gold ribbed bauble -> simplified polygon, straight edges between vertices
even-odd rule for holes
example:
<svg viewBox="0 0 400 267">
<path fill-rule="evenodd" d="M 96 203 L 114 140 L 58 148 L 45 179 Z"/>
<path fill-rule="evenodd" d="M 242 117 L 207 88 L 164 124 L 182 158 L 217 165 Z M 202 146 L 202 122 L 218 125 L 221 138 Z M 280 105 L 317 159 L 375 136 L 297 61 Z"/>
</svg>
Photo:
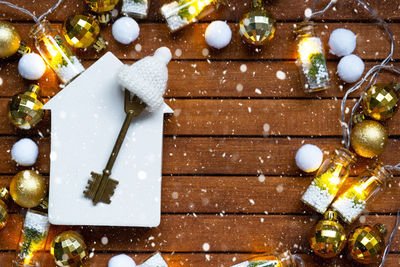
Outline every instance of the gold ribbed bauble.
<svg viewBox="0 0 400 267">
<path fill-rule="evenodd" d="M 363 110 L 366 115 L 376 120 L 384 120 L 388 119 L 392 117 L 397 107 L 397 103 L 399 99 L 398 96 L 400 92 L 400 84 L 396 83 L 389 84 L 376 84 L 370 87 L 366 92 L 363 99 Z"/>
<path fill-rule="evenodd" d="M 96 13 L 102 13 L 110 11 L 114 9 L 117 4 L 118 4 L 119 0 L 86 0 L 86 2 L 91 10 L 92 11 Z"/>
<path fill-rule="evenodd" d="M 54 239 L 50 251 L 54 258 L 55 262 L 58 266 L 80 266 L 82 260 L 86 257 L 87 253 L 86 249 L 86 245 L 81 235 L 74 231 L 66 231 L 57 235 Z"/>
<path fill-rule="evenodd" d="M 337 216 L 336 212 L 329 210 L 324 214 L 324 219 L 319 221 L 314 227 L 311 232 L 309 240 L 310 245 L 315 254 L 321 257 L 326 258 L 330 258 L 334 257 L 340 253 L 344 247 L 346 243 L 346 236 L 344 228 L 339 222 Z"/>
<path fill-rule="evenodd" d="M 20 46 L 21 39 L 20 36 L 15 28 L 11 23 L 4 21 L 0 21 L 0 58 L 5 58 L 11 56 L 17 52 Z"/>
<path fill-rule="evenodd" d="M 0 188 L 0 229 L 4 228 L 7 222 L 8 218 L 8 208 L 6 203 L 5 202 L 8 198 L 9 194 L 8 190 L 5 188 Z"/>
<path fill-rule="evenodd" d="M 31 170 L 24 170 L 16 174 L 12 179 L 10 185 L 10 194 L 13 200 L 20 206 L 26 208 L 32 208 L 38 206 L 45 197 L 47 193 L 47 186 L 46 181 L 38 172 Z"/>
<path fill-rule="evenodd" d="M 351 144 L 356 153 L 362 157 L 371 158 L 381 154 L 384 150 L 387 144 L 388 139 L 388 135 L 385 127 L 376 121 L 370 120 L 364 120 L 364 121 L 357 123 L 354 127 L 351 132 Z"/>
<path fill-rule="evenodd" d="M 384 235 L 385 236 L 387 232 L 386 227 L 382 224 L 377 224 L 373 227 L 367 226 L 362 226 L 357 228 L 349 235 L 348 244 L 348 250 L 352 258 L 359 263 L 365 264 L 369 264 L 378 261 L 382 254 L 385 247 Z"/>
<path fill-rule="evenodd" d="M 244 41 L 250 44 L 258 46 L 265 44 L 269 40 L 273 38 L 275 31 L 275 20 L 265 8 L 262 0 L 253 0 L 252 6 L 251 10 L 243 15 L 239 23 L 239 31 Z"/>
</svg>

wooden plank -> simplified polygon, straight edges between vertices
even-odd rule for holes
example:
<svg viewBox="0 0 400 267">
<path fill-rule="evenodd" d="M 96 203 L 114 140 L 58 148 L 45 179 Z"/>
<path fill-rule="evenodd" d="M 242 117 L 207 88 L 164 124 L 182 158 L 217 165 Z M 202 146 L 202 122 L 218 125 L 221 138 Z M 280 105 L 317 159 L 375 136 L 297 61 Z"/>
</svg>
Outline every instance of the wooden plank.
<svg viewBox="0 0 400 267">
<path fill-rule="evenodd" d="M 173 98 L 177 97 L 182 98 L 225 98 L 243 98 L 247 97 L 256 98 L 270 98 L 274 97 L 285 98 L 315 98 L 342 97 L 350 85 L 340 81 L 336 73 L 337 62 L 328 62 L 328 67 L 331 72 L 331 87 L 326 91 L 310 94 L 303 91 L 297 67 L 293 61 L 230 61 L 226 62 L 222 61 L 173 61 L 168 64 L 169 72 L 169 78 L 165 98 Z M 17 71 L 17 62 L 4 62 L 0 70 L 0 76 L 3 80 L 3 84 L 0 87 L 0 97 L 10 97 L 27 88 L 29 82 L 21 78 Z M 53 72 L 48 69 L 43 78 L 39 80 L 43 96 L 52 96 L 60 90 L 56 79 Z M 396 81 L 398 77 L 390 72 L 383 72 L 379 77 L 378 82 L 387 82 Z M 277 78 L 277 71 L 281 71 L 286 74 L 286 78 L 282 80 Z M 365 69 L 369 69 L 379 62 L 367 62 Z M 95 60 L 83 61 L 84 67 L 89 67 Z M 244 63 L 247 67 L 247 72 L 241 72 L 240 67 Z M 122 60 L 127 64 L 131 64 L 133 60 Z M 394 63 L 395 66 L 400 67 L 400 63 Z M 351 96 L 358 96 L 360 93 L 355 93 Z"/>
<path fill-rule="evenodd" d="M 311 7 L 312 2 L 308 1 L 298 1 L 294 2 L 289 0 L 284 0 L 280 1 L 274 1 L 268 2 L 267 7 L 276 20 L 300 20 L 304 19 L 304 13 L 305 9 Z M 331 9 L 322 16 L 317 17 L 317 19 L 332 20 L 338 20 L 339 18 L 345 20 L 368 20 L 372 17 L 355 1 L 340 1 L 335 4 L 335 8 Z M 238 21 L 242 13 L 247 12 L 249 6 L 247 1 L 236 0 L 232 0 L 228 7 L 222 8 L 204 19 L 213 20 L 217 19 L 222 20 Z M 84 2 L 79 0 L 65 0 L 61 6 L 48 16 L 48 19 L 55 21 L 63 21 L 71 15 L 85 13 L 88 9 Z M 377 0 L 366 1 L 383 19 L 396 20 L 400 19 L 400 12 L 395 1 L 385 1 L 384 6 Z M 39 5 L 35 1 L 29 0 L 19 0 L 15 3 L 32 11 L 39 15 L 43 13 L 55 3 L 55 1 L 48 1 Z M 165 3 L 173 2 L 170 0 L 161 0 L 159 1 L 151 1 L 149 15 L 146 21 L 163 21 L 159 11 L 160 7 Z M 4 18 L 16 20 L 32 20 L 29 16 L 5 6 L 1 6 L 1 14 Z M 316 8 L 321 9 L 327 2 L 322 2 Z"/>
<path fill-rule="evenodd" d="M 107 27 L 102 31 L 102 35 L 108 42 L 108 50 L 112 51 L 118 58 L 125 59 L 139 59 L 153 52 L 159 46 L 168 46 L 173 53 L 173 58 L 178 59 L 212 59 L 225 60 L 229 59 L 242 60 L 281 60 L 279 59 L 292 60 L 295 58 L 295 36 L 293 32 L 294 27 L 294 23 L 278 23 L 275 37 L 266 45 L 259 49 L 250 49 L 243 44 L 239 34 L 237 24 L 230 23 L 233 33 L 232 41 L 229 46 L 222 50 L 216 51 L 209 49 L 203 37 L 204 32 L 208 24 L 204 23 L 194 25 L 175 35 L 171 36 L 166 27 L 162 27 L 158 24 L 149 23 L 147 24 L 141 24 L 141 35 L 136 42 L 128 46 L 117 43 L 112 37 L 111 32 L 111 27 Z M 316 30 L 321 36 L 323 43 L 327 45 L 330 32 L 339 27 L 345 27 L 350 29 L 358 36 L 357 41 L 357 47 L 354 53 L 365 59 L 372 60 L 376 60 L 385 58 L 389 52 L 390 47 L 387 37 L 377 25 L 366 23 L 349 23 L 345 25 L 338 23 L 326 23 L 319 24 Z M 29 40 L 28 34 L 32 24 L 21 23 L 15 25 L 22 37 L 28 44 L 32 45 L 32 40 Z M 96 54 L 92 48 L 85 51 L 81 50 L 76 52 L 81 59 L 92 59 L 101 56 L 101 54 Z M 400 34 L 400 24 L 390 23 L 394 36 Z M 395 50 L 394 59 L 400 59 L 400 51 Z M 328 53 L 326 58 L 333 59 L 338 58 Z M 396 45 L 400 45 L 400 40 L 395 39 Z M 178 49 L 181 56 L 175 56 Z M 137 48 L 136 44 L 140 44 L 140 49 Z M 53 26 L 62 27 L 59 24 Z"/>
<path fill-rule="evenodd" d="M 207 251 L 214 252 L 244 252 L 259 253 L 279 248 L 283 249 L 295 247 L 298 252 L 309 252 L 308 235 L 313 224 L 321 217 L 317 216 L 279 215 L 189 215 L 162 215 L 160 227 L 154 228 L 102 227 L 90 227 L 80 226 L 76 227 L 58 226 L 51 226 L 49 234 L 49 240 L 53 240 L 56 235 L 64 230 L 71 229 L 77 230 L 82 234 L 89 249 L 113 251 L 155 251 L 159 250 L 169 252 L 204 252 L 203 246 L 206 242 L 210 247 Z M 11 229 L 7 227 L 0 232 L 1 243 L 0 250 L 16 250 L 20 228 L 15 227 L 13 222 Z M 395 222 L 395 216 L 379 215 L 381 216 L 366 216 L 365 220 L 368 224 L 383 223 L 391 230 Z M 400 248 L 400 237 L 396 234 L 391 248 L 391 252 L 398 252 Z M 21 228 L 23 219 L 22 215 L 11 214 L 10 218 Z M 107 237 L 108 242 L 101 242 L 102 237 Z M 50 249 L 49 241 L 45 248 Z"/>
<path fill-rule="evenodd" d="M 265 175 L 301 175 L 300 170 L 295 166 L 294 156 L 298 148 L 305 143 L 312 143 L 317 145 L 324 151 L 329 152 L 340 146 L 340 138 L 272 138 L 231 138 L 217 137 L 213 138 L 201 137 L 165 137 L 164 141 L 163 156 L 163 174 L 173 174 L 232 175 L 257 175 L 261 173 Z M 0 174 L 7 174 L 14 173 L 25 168 L 15 166 L 15 163 L 11 161 L 9 153 L 13 143 L 17 141 L 18 137 L 2 136 L 0 140 Z M 39 144 L 40 155 L 35 166 L 40 173 L 49 173 L 49 154 L 50 144 L 48 138 L 36 139 Z M 399 139 L 389 139 L 387 147 L 380 159 L 386 164 L 397 164 L 400 157 Z M 354 175 L 365 169 L 367 164 L 371 164 L 371 160 L 359 158 L 351 173 Z"/>
<path fill-rule="evenodd" d="M 315 213 L 300 202 L 301 196 L 312 180 L 312 177 L 256 177 L 244 177 L 188 176 L 164 176 L 162 182 L 162 213 L 246 213 L 269 214 L 274 213 L 311 214 Z M 370 202 L 368 208 L 365 213 L 391 213 L 395 214 L 400 204 L 400 177 L 396 177 L 389 184 L 384 193 L 380 194 L 375 200 Z M 9 186 L 12 176 L 0 176 L 0 187 L 5 186 Z M 20 212 L 21 209 L 11 201 L 9 201 L 9 213 Z M 347 180 L 348 183 L 354 182 L 357 178 L 352 177 Z"/>
</svg>

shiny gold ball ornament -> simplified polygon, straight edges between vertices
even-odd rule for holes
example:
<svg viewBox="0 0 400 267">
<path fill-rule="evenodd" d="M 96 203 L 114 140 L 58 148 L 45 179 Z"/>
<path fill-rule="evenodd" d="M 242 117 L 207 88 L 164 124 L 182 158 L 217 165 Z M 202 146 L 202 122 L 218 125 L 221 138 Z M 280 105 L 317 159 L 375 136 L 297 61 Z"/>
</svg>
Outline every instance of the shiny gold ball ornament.
<svg viewBox="0 0 400 267">
<path fill-rule="evenodd" d="M 21 129 L 28 130 L 32 128 L 41 121 L 44 115 L 44 110 L 42 110 L 43 104 L 39 99 L 41 89 L 36 85 L 31 85 L 27 91 L 14 96 L 11 100 L 9 104 L 9 108 L 8 117 L 12 124 Z"/>
<path fill-rule="evenodd" d="M 32 208 L 38 206 L 41 202 L 46 196 L 47 192 L 47 187 L 46 180 L 37 172 L 33 170 L 24 170 L 16 174 L 12 179 L 10 185 L 10 194 L 13 200 L 20 206 L 26 208 Z"/>
<path fill-rule="evenodd" d="M 265 8 L 262 0 L 253 0 L 251 10 L 243 15 L 239 23 L 239 31 L 244 41 L 250 44 L 258 46 L 265 44 L 269 40 L 273 38 L 275 31 L 275 20 Z"/>
<path fill-rule="evenodd" d="M 15 27 L 10 23 L 5 21 L 0 21 L 0 58 L 5 58 L 14 55 L 18 50 L 20 46 L 21 40 L 21 38 Z"/>
<path fill-rule="evenodd" d="M 350 234 L 348 240 L 348 249 L 349 253 L 353 259 L 359 263 L 364 264 L 368 264 L 373 263 L 378 261 L 382 254 L 385 248 L 385 244 L 384 237 L 386 235 L 387 231 L 386 227 L 382 224 L 377 224 L 373 227 L 367 226 L 362 226 L 357 228 L 352 232 Z"/>
<path fill-rule="evenodd" d="M 385 127 L 376 121 L 370 120 L 364 120 L 364 121 L 357 123 L 351 132 L 351 144 L 353 148 L 357 154 L 363 157 L 370 158 L 380 155 L 384 150 L 387 144 L 388 139 L 388 135 Z"/>
<path fill-rule="evenodd" d="M 86 48 L 92 45 L 98 51 L 102 50 L 106 46 L 105 41 L 102 37 L 99 37 L 100 30 L 99 21 L 92 16 L 80 15 L 73 15 L 65 21 L 63 28 L 63 33 L 66 40 L 72 47 L 77 48 Z"/>
<path fill-rule="evenodd" d="M 330 258 L 334 257 L 340 253 L 343 249 L 345 245 L 347 240 L 344 228 L 339 222 L 336 212 L 329 210 L 324 214 L 324 219 L 320 220 L 313 228 L 310 235 L 309 240 L 310 245 L 315 254 L 321 257 L 326 258 Z"/>
<path fill-rule="evenodd" d="M 119 0 L 85 0 L 86 2 L 89 6 L 90 10 L 96 13 L 102 13 L 110 11 L 114 9 L 117 4 L 118 4 Z"/>
<path fill-rule="evenodd" d="M 7 201 L 9 194 L 8 190 L 5 188 L 0 188 L 0 229 L 4 228 L 7 222 L 8 218 L 8 213 L 7 209 L 8 209 L 7 205 L 5 202 Z"/>
<path fill-rule="evenodd" d="M 87 248 L 82 236 L 74 231 L 66 231 L 57 235 L 54 239 L 51 248 L 50 252 L 53 256 L 56 264 L 59 266 L 80 266 L 82 260 L 86 257 L 87 253 L 86 248 Z"/>
<path fill-rule="evenodd" d="M 363 99 L 363 110 L 366 115 L 376 120 L 384 120 L 388 119 L 392 117 L 397 107 L 397 103 L 399 99 L 400 88 L 400 84 L 396 83 L 392 83 L 390 84 L 376 84 L 370 87 L 366 92 Z"/>
</svg>

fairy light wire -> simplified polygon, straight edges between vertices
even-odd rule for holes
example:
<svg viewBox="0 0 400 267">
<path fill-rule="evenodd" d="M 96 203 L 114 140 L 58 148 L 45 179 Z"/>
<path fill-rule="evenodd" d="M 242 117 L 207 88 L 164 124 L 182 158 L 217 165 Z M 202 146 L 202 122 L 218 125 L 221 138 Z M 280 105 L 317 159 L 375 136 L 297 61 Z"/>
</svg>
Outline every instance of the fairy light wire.
<svg viewBox="0 0 400 267">
<path fill-rule="evenodd" d="M 52 12 L 61 4 L 63 0 L 58 0 L 57 3 L 41 15 L 38 17 L 36 17 L 33 13 L 26 9 L 18 6 L 14 4 L 7 1 L 4 1 L 0 0 L 0 4 L 3 4 L 8 6 L 19 11 L 28 15 L 37 23 L 43 20 L 45 16 Z"/>
</svg>

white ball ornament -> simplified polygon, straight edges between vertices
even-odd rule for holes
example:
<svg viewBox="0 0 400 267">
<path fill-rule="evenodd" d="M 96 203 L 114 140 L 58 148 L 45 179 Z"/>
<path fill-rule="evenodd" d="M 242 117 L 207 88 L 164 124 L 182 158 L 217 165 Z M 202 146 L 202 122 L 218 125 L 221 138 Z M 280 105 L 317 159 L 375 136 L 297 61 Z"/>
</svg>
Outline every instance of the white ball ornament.
<svg viewBox="0 0 400 267">
<path fill-rule="evenodd" d="M 108 263 L 108 267 L 135 267 L 136 265 L 135 261 L 132 258 L 125 254 L 119 254 L 121 255 L 117 255 L 111 258 Z"/>
<path fill-rule="evenodd" d="M 207 28 L 205 32 L 205 39 L 208 45 L 215 48 L 220 49 L 226 47 L 230 42 L 232 37 L 232 33 L 231 29 L 227 23 L 223 21 L 215 21 L 211 23 L 210 23 Z"/>
<path fill-rule="evenodd" d="M 299 168 L 305 172 L 312 172 L 318 169 L 320 166 L 322 162 L 323 158 L 323 153 L 320 148 L 314 145 L 310 144 L 306 144 L 301 147 L 298 150 L 295 157 L 296 164 Z"/>
<path fill-rule="evenodd" d="M 353 83 L 359 80 L 361 77 L 364 71 L 364 63 L 362 59 L 357 56 L 352 54 L 344 57 L 340 60 L 337 67 L 337 71 L 339 76 L 344 82 L 349 83 Z"/>
<path fill-rule="evenodd" d="M 356 46 L 356 35 L 351 31 L 347 29 L 342 28 L 338 28 L 333 31 L 330 36 L 329 43 L 330 49 L 330 53 L 340 57 L 350 55 L 354 50 Z"/>
<path fill-rule="evenodd" d="M 40 79 L 43 75 L 46 69 L 46 66 L 42 57 L 35 53 L 27 53 L 22 56 L 18 63 L 18 70 L 20 75 L 24 78 L 30 80 L 36 80 Z"/>
<path fill-rule="evenodd" d="M 11 156 L 12 158 L 18 165 L 23 166 L 30 166 L 34 165 L 37 159 L 39 151 L 37 144 L 32 140 L 28 138 L 23 138 L 16 142 L 13 146 L 11 150 Z"/>
<path fill-rule="evenodd" d="M 120 43 L 127 45 L 131 43 L 137 39 L 139 35 L 140 31 L 139 25 L 138 24 L 133 18 L 129 17 L 122 17 L 117 20 L 114 23 L 112 27 L 112 34 L 115 40 L 119 42 Z"/>
</svg>

